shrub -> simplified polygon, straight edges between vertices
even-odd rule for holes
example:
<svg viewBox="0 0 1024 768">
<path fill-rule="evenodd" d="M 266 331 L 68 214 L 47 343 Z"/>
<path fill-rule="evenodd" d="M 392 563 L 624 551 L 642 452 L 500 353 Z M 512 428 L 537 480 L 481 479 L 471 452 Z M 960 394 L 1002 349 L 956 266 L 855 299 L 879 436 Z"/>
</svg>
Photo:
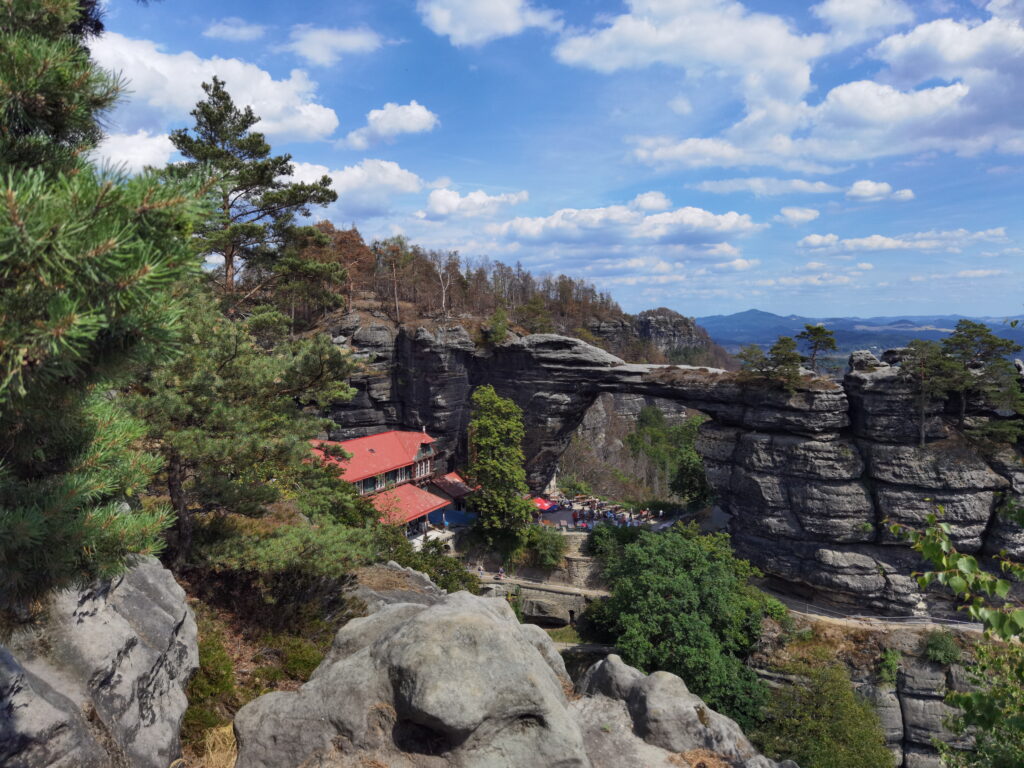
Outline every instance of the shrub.
<svg viewBox="0 0 1024 768">
<path fill-rule="evenodd" d="M 892 754 L 885 745 L 885 737 L 877 714 L 871 705 L 854 692 L 846 668 L 833 663 L 813 664 L 804 662 L 787 667 L 784 671 L 799 676 L 804 681 L 773 692 L 765 711 L 765 720 L 753 736 L 766 755 L 776 760 L 789 759 L 809 768 L 893 768 L 894 762 Z"/>
<path fill-rule="evenodd" d="M 697 525 L 677 525 L 667 532 L 656 534 L 641 529 L 600 526 L 591 537 L 590 548 L 602 562 L 612 595 L 606 600 L 593 603 L 586 613 L 583 629 L 615 644 L 626 662 L 647 671 L 664 670 L 677 674 L 711 706 L 748 727 L 757 721 L 768 694 L 765 686 L 743 661 L 760 637 L 763 618 L 783 619 L 785 608 L 747 583 L 758 571 L 732 554 L 728 534 L 700 535 Z"/>
<path fill-rule="evenodd" d="M 568 546 L 565 536 L 555 529 L 539 525 L 529 526 L 526 532 L 524 544 L 526 558 L 535 565 L 542 568 L 552 569 L 557 567 L 561 564 Z"/>
<path fill-rule="evenodd" d="M 189 706 L 185 713 L 182 725 L 182 740 L 197 744 L 205 731 L 230 722 L 230 716 L 237 694 L 233 665 L 224 643 L 222 631 L 206 610 L 201 608 L 196 613 L 198 629 L 198 645 L 199 667 L 189 684 L 187 691 Z"/>
<path fill-rule="evenodd" d="M 885 649 L 880 658 L 878 670 L 879 679 L 883 682 L 889 684 L 895 684 L 902 657 L 901 653 L 897 650 L 893 649 Z"/>
<path fill-rule="evenodd" d="M 952 634 L 945 630 L 936 630 L 928 633 L 924 641 L 923 655 L 929 660 L 938 664 L 947 665 L 953 664 L 959 661 L 961 657 L 961 650 Z"/>
</svg>

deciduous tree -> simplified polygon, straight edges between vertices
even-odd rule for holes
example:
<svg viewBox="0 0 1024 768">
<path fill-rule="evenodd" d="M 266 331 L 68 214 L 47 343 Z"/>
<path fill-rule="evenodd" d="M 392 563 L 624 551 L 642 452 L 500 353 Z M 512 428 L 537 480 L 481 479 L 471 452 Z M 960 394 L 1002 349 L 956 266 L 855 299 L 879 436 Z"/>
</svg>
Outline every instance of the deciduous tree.
<svg viewBox="0 0 1024 768">
<path fill-rule="evenodd" d="M 466 473 L 471 482 L 480 488 L 470 497 L 473 510 L 478 514 L 478 524 L 487 535 L 513 548 L 519 544 L 522 532 L 532 519 L 533 506 L 526 497 L 529 491 L 526 481 L 522 444 L 524 433 L 521 410 L 512 400 L 499 396 L 491 385 L 478 387 L 472 396 L 472 418 L 468 430 L 470 463 Z"/>
</svg>

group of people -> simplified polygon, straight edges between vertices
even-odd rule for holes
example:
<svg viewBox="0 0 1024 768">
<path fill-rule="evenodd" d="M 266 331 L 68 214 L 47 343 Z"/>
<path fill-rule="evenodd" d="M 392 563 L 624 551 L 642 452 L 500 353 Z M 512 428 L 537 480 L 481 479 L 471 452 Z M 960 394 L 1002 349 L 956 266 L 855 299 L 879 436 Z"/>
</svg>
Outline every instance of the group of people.
<svg viewBox="0 0 1024 768">
<path fill-rule="evenodd" d="M 637 512 L 612 508 L 600 508 L 596 502 L 591 502 L 582 510 L 572 509 L 572 520 L 574 528 L 591 529 L 597 523 L 602 522 L 620 527 L 638 527 L 655 519 L 662 519 L 663 511 L 659 510 L 656 516 L 648 508 Z"/>
</svg>

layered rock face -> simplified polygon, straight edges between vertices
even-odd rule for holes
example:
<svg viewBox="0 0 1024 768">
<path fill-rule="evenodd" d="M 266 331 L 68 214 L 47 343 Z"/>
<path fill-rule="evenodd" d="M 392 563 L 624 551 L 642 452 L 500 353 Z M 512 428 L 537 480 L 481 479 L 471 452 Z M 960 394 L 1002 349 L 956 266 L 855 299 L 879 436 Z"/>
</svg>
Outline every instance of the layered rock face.
<svg viewBox="0 0 1024 768">
<path fill-rule="evenodd" d="M 117 580 L 57 596 L 44 625 L 16 634 L 6 648 L 0 645 L 0 765 L 11 768 L 165 768 L 180 756 L 179 728 L 187 703 L 184 690 L 198 663 L 196 625 L 182 589 L 154 558 L 147 558 Z"/>
<path fill-rule="evenodd" d="M 627 315 L 616 320 L 594 321 L 587 325 L 587 330 L 606 343 L 608 347 L 616 351 L 627 349 L 638 341 L 647 342 L 671 360 L 690 351 L 707 352 L 715 346 L 705 330 L 692 319 L 666 308 L 642 311 L 639 315 Z"/>
<path fill-rule="evenodd" d="M 633 399 L 661 398 L 710 415 L 698 445 L 720 505 L 730 516 L 735 546 L 768 575 L 814 595 L 867 610 L 902 613 L 931 610 L 909 574 L 923 565 L 903 542 L 891 538 L 882 522 L 886 519 L 917 525 L 941 506 L 943 518 L 953 525 L 955 542 L 967 552 L 1006 550 L 1024 557 L 1024 532 L 994 515 L 1004 496 L 1024 493 L 1024 468 L 1019 454 L 1009 451 L 987 460 L 955 436 L 948 436 L 937 418 L 929 422 L 930 443 L 918 449 L 913 393 L 895 366 L 862 353 L 841 385 L 821 379 L 805 384 L 790 394 L 779 388 L 740 381 L 733 375 L 717 369 L 629 364 L 580 340 L 545 334 L 512 339 L 490 348 L 477 348 L 463 329 L 454 326 L 433 332 L 361 325 L 356 317 L 338 335 L 366 360 L 367 372 L 355 379 L 358 397 L 332 411 L 339 426 L 330 435 L 338 440 L 390 428 L 426 428 L 450 453 L 453 465 L 466 459 L 465 428 L 469 419 L 469 394 L 475 386 L 489 384 L 524 408 L 528 481 L 535 490 L 543 489 L 555 474 L 558 459 L 598 396 L 606 392 Z M 943 404 L 935 402 L 929 412 L 938 414 Z"/>
<path fill-rule="evenodd" d="M 698 748 L 716 752 L 735 768 L 773 768 L 777 764 L 757 754 L 735 723 L 711 710 L 676 677 L 662 672 L 646 677 L 612 656 L 589 671 L 574 696 L 563 662 L 547 634 L 536 625 L 520 625 L 506 600 L 475 597 L 464 592 L 448 595 L 418 589 L 414 602 L 376 601 L 377 611 L 340 629 L 329 652 L 308 683 L 296 692 L 270 693 L 241 708 L 234 721 L 239 748 L 237 768 L 288 768 L 311 765 L 327 768 L 386 765 L 392 768 L 509 768 L 533 765 L 566 768 L 608 768 L 632 765 L 667 768 L 692 765 L 676 755 Z"/>
</svg>

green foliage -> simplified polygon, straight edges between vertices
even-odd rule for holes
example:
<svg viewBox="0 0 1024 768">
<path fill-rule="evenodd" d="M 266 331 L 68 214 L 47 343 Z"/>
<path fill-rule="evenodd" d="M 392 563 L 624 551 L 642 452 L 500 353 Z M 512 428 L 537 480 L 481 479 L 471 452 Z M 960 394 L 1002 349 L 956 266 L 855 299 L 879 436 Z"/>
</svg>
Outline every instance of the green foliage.
<svg viewBox="0 0 1024 768">
<path fill-rule="evenodd" d="M 73 172 L 82 168 L 81 154 L 95 147 L 102 135 L 98 118 L 113 107 L 122 89 L 122 84 L 116 77 L 94 65 L 82 43 L 81 29 L 76 29 L 81 10 L 78 0 L 10 0 L 0 5 L 0 121 L 4 128 L 0 133 L 0 166 L 6 170 L 42 169 L 49 176 Z"/>
<path fill-rule="evenodd" d="M 507 314 L 503 307 L 498 307 L 491 316 L 488 322 L 488 332 L 487 339 L 490 344 L 500 344 L 508 337 L 509 325 Z"/>
<path fill-rule="evenodd" d="M 309 216 L 311 206 L 329 204 L 338 198 L 327 175 L 313 183 L 286 182 L 293 172 L 290 155 L 273 155 L 262 134 L 251 130 L 260 119 L 250 107 L 239 109 L 226 89 L 224 82 L 215 76 L 211 83 L 202 83 L 206 97 L 190 114 L 196 119 L 193 128 L 171 131 L 170 140 L 187 162 L 174 165 L 170 171 L 173 176 L 186 175 L 210 168 L 216 176 L 207 189 L 213 212 L 197 228 L 198 247 L 204 256 L 219 255 L 224 259 L 222 286 L 226 293 L 234 292 L 237 272 L 243 266 L 268 270 L 302 237 L 317 237 L 313 228 L 296 226 L 296 216 Z"/>
<path fill-rule="evenodd" d="M 520 306 L 516 313 L 516 319 L 519 325 L 523 326 L 530 333 L 553 333 L 555 328 L 551 312 L 546 308 L 544 298 L 539 294 L 534 294 L 531 298 Z"/>
<path fill-rule="evenodd" d="M 570 643 L 577 644 L 582 642 L 581 638 L 576 628 L 572 626 L 566 626 L 546 630 L 552 641 L 556 643 Z"/>
<path fill-rule="evenodd" d="M 955 364 L 944 353 L 940 344 L 936 342 L 916 339 L 908 344 L 907 351 L 900 365 L 900 375 L 911 383 L 916 393 L 915 399 L 919 428 L 919 445 L 923 447 L 926 441 L 928 410 L 934 400 L 944 398 L 956 373 Z"/>
<path fill-rule="evenodd" d="M 899 524 L 890 525 L 892 534 L 908 539 L 912 548 L 938 570 L 918 574 L 918 583 L 923 590 L 936 583 L 947 587 L 963 604 L 972 619 L 983 624 L 987 633 L 1005 641 L 1024 635 L 1024 609 L 1011 602 L 1005 601 L 1011 590 L 1011 581 L 981 567 L 975 557 L 957 551 L 951 540 L 952 527 L 948 523 L 940 522 L 936 515 L 929 515 L 926 520 L 926 528 L 920 532 Z M 1024 565 L 1001 554 L 994 559 L 1002 573 L 1018 581 L 1024 576 Z M 1024 514 L 1019 507 L 1007 507 L 1000 512 L 1020 524 L 1024 523 Z"/>
<path fill-rule="evenodd" d="M 467 570 L 463 562 L 447 554 L 442 543 L 437 540 L 428 541 L 419 552 L 413 551 L 403 532 L 399 531 L 403 543 L 408 545 L 408 549 L 400 544 L 389 551 L 389 558 L 406 567 L 411 567 L 428 575 L 436 585 L 449 592 L 465 590 L 473 594 L 480 594 L 480 583 L 477 575 Z"/>
<path fill-rule="evenodd" d="M 472 397 L 472 417 L 469 427 L 470 464 L 466 472 L 467 478 L 479 489 L 470 498 L 471 507 L 478 515 L 477 524 L 489 539 L 502 541 L 510 549 L 518 548 L 525 528 L 531 523 L 533 507 L 526 497 L 528 490 L 524 467 L 525 458 L 521 447 L 524 435 L 521 410 L 512 400 L 500 397 L 490 385 L 477 388 Z"/>
<path fill-rule="evenodd" d="M 808 361 L 811 369 L 817 371 L 817 357 L 823 352 L 833 351 L 837 349 L 834 332 L 821 325 L 805 324 L 805 330 L 797 334 L 796 339 L 806 344 L 808 351 Z"/>
<path fill-rule="evenodd" d="M 148 425 L 149 436 L 165 458 L 168 493 L 178 517 L 178 560 L 186 559 L 190 547 L 191 519 L 196 507 L 256 516 L 291 486 L 297 486 L 304 501 L 319 512 L 329 505 L 331 514 L 354 523 L 365 513 L 352 486 L 332 477 L 338 473 L 311 461 L 308 441 L 322 429 L 322 421 L 303 412 L 299 402 L 323 404 L 348 398 L 352 391 L 345 382 L 351 365 L 326 336 L 284 341 L 269 349 L 259 344 L 245 323 L 225 319 L 204 294 L 195 294 L 190 301 L 184 327 L 192 342 L 175 361 L 145 374 L 126 401 Z"/>
<path fill-rule="evenodd" d="M 189 683 L 186 693 L 189 704 L 183 719 L 181 735 L 184 742 L 198 742 L 204 731 L 230 722 L 237 696 L 236 681 L 232 661 L 225 646 L 222 632 L 216 622 L 210 617 L 208 609 L 197 610 L 199 668 Z"/>
<path fill-rule="evenodd" d="M 813 664 L 804 662 L 787 668 L 786 672 L 800 677 L 801 681 L 773 692 L 765 711 L 765 721 L 754 736 L 766 756 L 776 759 L 790 759 L 807 768 L 894 768 L 893 754 L 885 747 L 885 737 L 877 714 L 870 703 L 856 695 L 852 688 L 848 673 L 844 667 L 836 663 Z"/>
<path fill-rule="evenodd" d="M 781 335 L 770 348 L 767 354 L 757 345 L 745 345 L 737 355 L 741 363 L 741 375 L 748 379 L 757 379 L 769 381 L 781 385 L 789 392 L 793 392 L 799 383 L 801 358 L 797 351 L 796 342 L 793 338 Z"/>
<path fill-rule="evenodd" d="M 135 364 L 152 365 L 178 350 L 181 306 L 173 287 L 198 271 L 187 240 L 201 208 L 194 185 L 165 183 L 148 173 L 129 179 L 117 173 L 99 172 L 84 159 L 101 136 L 99 120 L 115 100 L 120 84 L 90 61 L 80 38 L 70 31 L 80 17 L 76 0 L 13 0 L 0 6 L 0 196 L 4 201 L 0 215 L 0 446 L 0 611 L 44 597 L 48 592 L 122 571 L 134 553 L 158 551 L 169 512 L 162 507 L 142 509 L 136 498 L 157 465 L 138 445 L 143 428 L 107 395 Z"/>
<path fill-rule="evenodd" d="M 954 718 L 950 724 L 954 733 L 963 734 L 969 731 L 975 736 L 975 751 L 962 752 L 951 749 L 948 745 L 939 744 L 944 766 L 951 768 L 1016 768 L 1024 764 L 1024 647 L 1018 643 L 1001 644 L 988 643 L 975 648 L 975 662 L 968 669 L 969 682 L 978 689 L 970 693 L 953 692 L 946 697 L 949 704 L 961 708 L 962 714 Z"/>
<path fill-rule="evenodd" d="M 639 414 L 635 431 L 627 436 L 626 443 L 634 456 L 644 455 L 648 460 L 649 476 L 643 479 L 656 495 L 667 495 L 671 492 L 686 502 L 695 506 L 705 506 L 713 495 L 706 479 L 703 462 L 695 447 L 699 426 L 706 420 L 702 417 L 690 417 L 682 425 L 672 426 L 666 425 L 663 413 L 657 407 L 649 406 L 643 408 Z"/>
<path fill-rule="evenodd" d="M 561 490 L 566 496 L 571 497 L 578 495 L 592 495 L 591 487 L 585 482 L 572 475 L 562 475 L 558 477 L 558 485 Z"/>
<path fill-rule="evenodd" d="M 533 525 L 526 528 L 523 544 L 528 561 L 532 564 L 542 568 L 550 569 L 558 567 L 564 558 L 568 544 L 565 536 L 553 528 L 539 525 Z"/>
<path fill-rule="evenodd" d="M 1007 356 L 1021 350 L 1021 346 L 1010 340 L 996 336 L 986 325 L 962 318 L 957 324 L 954 332 L 942 340 L 942 351 L 951 360 L 948 388 L 958 394 L 959 406 L 959 425 L 963 427 L 969 397 L 973 394 L 979 396 L 992 407 L 1015 410 L 1019 415 L 1024 414 L 1024 397 L 1021 392 L 1016 369 Z M 1013 442 L 1024 430 L 1024 421 L 1017 420 L 1004 426 L 1012 426 L 1016 429 L 1010 434 L 1000 436 L 1003 442 Z M 988 437 L 983 431 L 979 436 Z"/>
<path fill-rule="evenodd" d="M 944 665 L 954 664 L 960 660 L 962 653 L 960 648 L 952 634 L 948 631 L 939 629 L 929 632 L 924 641 L 923 654 L 930 661 Z"/>
<path fill-rule="evenodd" d="M 747 583 L 758 573 L 748 562 L 734 557 L 727 534 L 700 535 L 697 526 L 678 526 L 658 535 L 641 529 L 599 526 L 591 536 L 590 548 L 601 561 L 612 594 L 607 600 L 593 603 L 585 618 L 597 636 L 614 643 L 627 663 L 647 671 L 664 670 L 677 674 L 713 708 L 737 720 L 745 728 L 757 721 L 768 694 L 765 687 L 743 662 L 761 635 L 761 620 L 767 616 L 782 619 L 786 608 Z"/>
<path fill-rule="evenodd" d="M 902 654 L 897 649 L 885 649 L 881 656 L 878 669 L 879 679 L 884 683 L 892 685 L 896 683 L 899 670 L 902 659 Z"/>
<path fill-rule="evenodd" d="M 285 675 L 295 680 L 305 682 L 310 678 L 313 672 L 322 661 L 325 655 L 324 648 L 320 647 L 311 640 L 304 637 L 282 634 L 265 636 L 263 644 L 273 652 L 279 659 L 279 669 Z"/>
</svg>

